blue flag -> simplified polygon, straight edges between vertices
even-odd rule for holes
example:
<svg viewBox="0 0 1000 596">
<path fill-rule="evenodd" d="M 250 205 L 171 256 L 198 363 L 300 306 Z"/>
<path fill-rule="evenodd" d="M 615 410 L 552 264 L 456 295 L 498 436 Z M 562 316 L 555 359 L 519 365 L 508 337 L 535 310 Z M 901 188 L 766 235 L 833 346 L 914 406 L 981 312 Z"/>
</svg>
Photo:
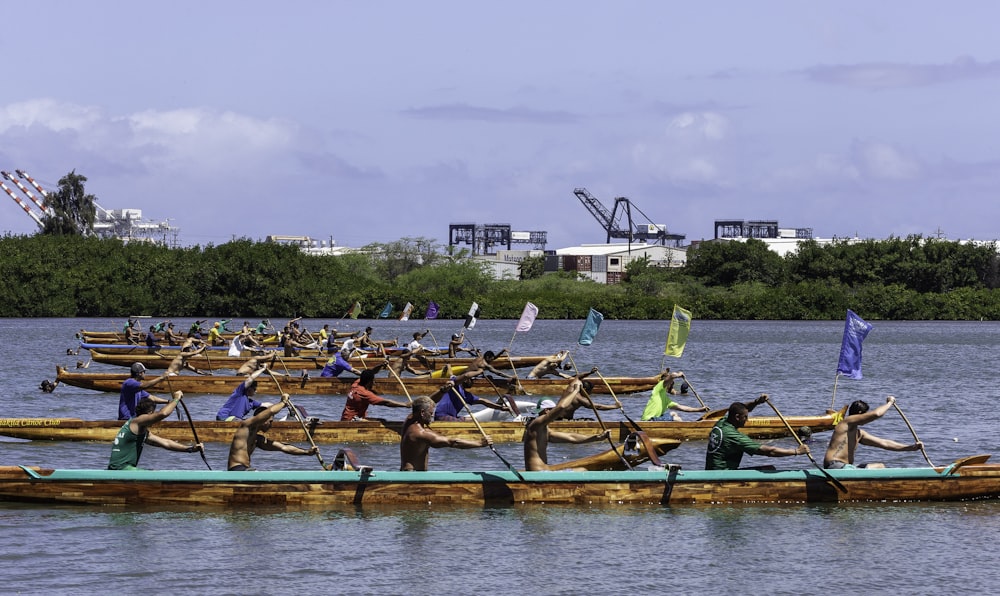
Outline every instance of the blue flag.
<svg viewBox="0 0 1000 596">
<path fill-rule="evenodd" d="M 429 301 L 429 304 L 426 311 L 425 315 L 425 319 L 436 319 L 439 311 L 439 305 L 433 301 Z"/>
<path fill-rule="evenodd" d="M 598 331 L 600 325 L 604 318 L 604 316 L 599 312 L 592 308 L 591 308 L 579 338 L 579 344 L 584 346 L 591 345 Z"/>
<path fill-rule="evenodd" d="M 387 318 L 391 314 L 393 306 L 391 302 L 387 302 L 387 303 L 381 312 L 378 318 Z"/>
<path fill-rule="evenodd" d="M 837 372 L 855 380 L 862 379 L 862 342 L 873 327 L 852 311 L 848 309 Z"/>
</svg>

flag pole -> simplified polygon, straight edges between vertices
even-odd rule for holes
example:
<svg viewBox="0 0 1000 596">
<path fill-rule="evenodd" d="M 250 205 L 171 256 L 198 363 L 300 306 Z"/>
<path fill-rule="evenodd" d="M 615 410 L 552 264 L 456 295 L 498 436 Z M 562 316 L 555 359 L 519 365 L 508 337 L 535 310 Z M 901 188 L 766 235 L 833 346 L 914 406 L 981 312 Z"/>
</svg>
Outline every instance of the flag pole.
<svg viewBox="0 0 1000 596">
<path fill-rule="evenodd" d="M 833 396 L 831 402 L 831 410 L 834 406 L 835 400 L 837 387 L 840 374 L 839 370 L 835 375 L 835 379 L 833 389 Z"/>
</svg>

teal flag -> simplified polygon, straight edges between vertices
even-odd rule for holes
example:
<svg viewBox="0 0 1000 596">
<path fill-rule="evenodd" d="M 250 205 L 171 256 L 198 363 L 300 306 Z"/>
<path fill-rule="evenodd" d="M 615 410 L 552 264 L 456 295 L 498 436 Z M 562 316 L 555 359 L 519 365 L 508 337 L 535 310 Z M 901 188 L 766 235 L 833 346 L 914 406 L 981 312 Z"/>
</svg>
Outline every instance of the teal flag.
<svg viewBox="0 0 1000 596">
<path fill-rule="evenodd" d="M 604 318 L 604 316 L 599 312 L 592 308 L 591 308 L 579 338 L 579 344 L 584 346 L 591 345 L 598 331 L 600 325 Z"/>
<path fill-rule="evenodd" d="M 387 302 L 387 303 L 381 312 L 378 318 L 388 318 L 392 311 L 393 306 L 391 302 Z"/>
</svg>

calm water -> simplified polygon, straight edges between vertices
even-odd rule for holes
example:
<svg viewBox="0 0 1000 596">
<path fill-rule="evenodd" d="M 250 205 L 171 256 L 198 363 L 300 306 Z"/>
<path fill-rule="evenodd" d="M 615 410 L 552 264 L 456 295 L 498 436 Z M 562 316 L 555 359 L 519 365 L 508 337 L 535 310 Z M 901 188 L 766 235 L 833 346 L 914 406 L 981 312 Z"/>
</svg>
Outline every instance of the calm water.
<svg viewBox="0 0 1000 596">
<path fill-rule="evenodd" d="M 943 592 L 992 592 L 1000 587 L 995 544 L 1000 535 L 1000 502 L 948 504 L 732 507 L 626 507 L 392 508 L 315 512 L 222 512 L 130 511 L 0 504 L 0 580 L 6 593 L 105 593 L 109 592 L 263 594 L 296 592 L 434 594 L 503 593 L 762 593 L 935 594 Z M 893 393 L 937 465 L 965 455 L 997 452 L 995 366 L 1000 346 L 1000 323 L 893 323 L 877 322 L 864 344 L 864 380 L 840 380 L 836 390 L 836 407 L 862 397 L 875 406 Z M 665 364 L 685 371 L 709 406 L 720 407 L 767 392 L 783 414 L 815 414 L 831 406 L 843 322 L 695 322 L 684 356 Z M 0 416 L 71 416 L 90 419 L 115 417 L 118 396 L 60 387 L 51 395 L 38 391 L 39 381 L 54 378 L 56 364 L 72 367 L 87 354 L 66 355 L 79 328 L 109 329 L 122 323 L 105 319 L 0 320 Z M 481 321 L 467 335 L 478 347 L 495 350 L 512 344 L 514 353 L 552 352 L 568 347 L 580 369 L 598 365 L 604 375 L 648 375 L 661 367 L 668 322 L 604 322 L 593 346 L 576 345 L 582 321 L 537 321 L 531 332 L 514 334 L 515 321 Z M 104 444 L 36 443 L 0 439 L 0 463 L 89 468 L 106 466 L 109 449 Z M 436 469 L 498 469 L 503 466 L 489 450 L 435 450 L 430 464 Z M 202 468 L 200 457 L 147 448 L 142 465 L 162 469 Z M 398 466 L 398 448 L 390 445 L 353 445 L 363 462 L 387 469 Z M 374 325 L 376 338 L 406 337 L 426 322 L 353 321 L 343 329 Z M 257 452 L 253 463 L 263 469 L 316 468 L 316 459 Z M 919 452 L 898 454 L 862 447 L 858 459 L 903 466 L 924 464 Z M 894 410 L 867 428 L 876 434 L 906 442 L 910 432 Z M 312 416 L 339 417 L 343 397 L 297 398 Z M 669 460 L 697 470 L 704 466 L 704 442 L 692 442 L 671 453 Z M 211 418 L 225 397 L 193 396 L 187 402 L 195 418 Z M 596 447 L 556 445 L 551 455 L 568 459 L 592 452 Z M 434 338 L 442 344 L 461 323 L 429 321 Z M 224 468 L 227 445 L 210 444 L 207 452 L 214 469 Z M 647 394 L 624 398 L 627 413 L 638 420 Z M 776 463 L 781 467 L 808 465 L 808 460 L 753 458 L 743 464 Z M 520 463 L 519 445 L 497 445 L 510 461 Z M 372 414 L 401 419 L 400 409 L 376 408 Z M 814 452 L 821 454 L 829 433 L 817 435 Z M 321 447 L 327 460 L 336 452 L 333 445 Z M 306 321 L 315 330 L 322 321 Z"/>
</svg>

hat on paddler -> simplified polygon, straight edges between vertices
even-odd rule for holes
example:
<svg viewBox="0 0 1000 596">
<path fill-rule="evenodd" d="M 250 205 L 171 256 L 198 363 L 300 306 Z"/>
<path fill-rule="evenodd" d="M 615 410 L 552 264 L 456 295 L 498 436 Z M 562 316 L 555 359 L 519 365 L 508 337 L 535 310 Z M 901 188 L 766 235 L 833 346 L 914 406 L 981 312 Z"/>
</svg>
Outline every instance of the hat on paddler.
<svg viewBox="0 0 1000 596">
<path fill-rule="evenodd" d="M 538 399 L 534 413 L 535 415 L 539 415 L 546 410 L 551 409 L 556 407 L 556 404 L 552 399 Z"/>
<path fill-rule="evenodd" d="M 130 371 L 132 375 L 136 375 L 144 372 L 147 370 L 144 364 L 140 362 L 135 362 L 130 366 Z"/>
</svg>

